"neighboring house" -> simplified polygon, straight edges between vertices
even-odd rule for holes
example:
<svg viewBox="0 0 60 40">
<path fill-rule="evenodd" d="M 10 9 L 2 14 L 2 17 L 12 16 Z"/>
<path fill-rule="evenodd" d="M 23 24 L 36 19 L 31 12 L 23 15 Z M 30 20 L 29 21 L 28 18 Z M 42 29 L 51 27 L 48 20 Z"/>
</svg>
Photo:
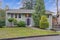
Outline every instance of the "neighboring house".
<svg viewBox="0 0 60 40">
<path fill-rule="evenodd" d="M 10 9 L 6 11 L 6 26 L 9 26 L 10 24 L 11 23 L 7 20 L 10 18 L 14 18 L 18 20 L 19 22 L 21 20 L 26 22 L 26 26 L 32 27 L 33 25 L 34 27 L 34 22 L 32 16 L 32 12 L 33 14 L 34 10 L 24 9 Z M 52 28 L 52 16 L 53 12 L 47 11 L 46 12 L 47 16 L 48 15 L 49 27 L 50 28 Z M 13 25 L 14 27 L 14 24 Z"/>
<path fill-rule="evenodd" d="M 59 20 L 57 21 L 60 26 L 60 11 L 58 16 L 57 18 Z"/>
<path fill-rule="evenodd" d="M 57 25 L 57 20 L 58 19 L 54 18 L 52 20 L 53 25 Z"/>
<path fill-rule="evenodd" d="M 56 15 L 57 17 L 56 16 L 57 22 L 57 24 L 60 25 L 60 11 L 58 11 L 58 15 Z"/>
<path fill-rule="evenodd" d="M 57 26 L 57 20 L 56 15 L 53 15 L 52 20 L 52 24 L 53 28 L 56 28 Z"/>
</svg>

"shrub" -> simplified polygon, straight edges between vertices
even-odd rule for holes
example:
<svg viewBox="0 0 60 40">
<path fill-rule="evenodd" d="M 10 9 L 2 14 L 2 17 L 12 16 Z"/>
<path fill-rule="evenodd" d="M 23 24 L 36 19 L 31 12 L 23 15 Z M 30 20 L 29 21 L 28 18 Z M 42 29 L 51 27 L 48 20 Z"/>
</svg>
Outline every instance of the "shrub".
<svg viewBox="0 0 60 40">
<path fill-rule="evenodd" d="M 39 18 L 38 15 L 34 13 L 33 15 L 32 13 L 33 17 L 32 15 L 34 22 L 34 27 L 40 28 L 39 27 L 39 20 L 40 16 Z"/>
<path fill-rule="evenodd" d="M 27 24 L 23 21 L 21 21 L 17 23 L 17 26 L 20 27 L 25 27 L 26 25 Z"/>
<path fill-rule="evenodd" d="M 10 18 L 8 20 L 11 24 L 12 27 L 12 23 L 14 19 L 15 18 Z"/>
<path fill-rule="evenodd" d="M 49 27 L 49 23 L 46 16 L 43 15 L 41 18 L 40 23 L 40 28 L 44 29 Z"/>
<path fill-rule="evenodd" d="M 13 22 L 14 18 L 9 18 L 8 20 L 9 22 Z"/>
<path fill-rule="evenodd" d="M 0 27 L 1 29 L 4 25 L 5 27 L 5 20 L 0 20 Z"/>
<path fill-rule="evenodd" d="M 17 20 L 15 18 L 13 21 L 14 25 L 17 25 Z"/>
</svg>

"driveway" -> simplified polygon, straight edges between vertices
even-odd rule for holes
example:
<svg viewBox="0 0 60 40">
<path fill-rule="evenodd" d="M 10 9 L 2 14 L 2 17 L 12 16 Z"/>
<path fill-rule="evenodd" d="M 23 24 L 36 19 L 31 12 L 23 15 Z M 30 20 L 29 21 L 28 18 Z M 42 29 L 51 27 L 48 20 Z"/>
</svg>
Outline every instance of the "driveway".
<svg viewBox="0 0 60 40">
<path fill-rule="evenodd" d="M 49 36 L 45 37 L 39 37 L 31 38 L 19 39 L 13 39 L 16 40 L 60 40 L 60 36 Z"/>
</svg>

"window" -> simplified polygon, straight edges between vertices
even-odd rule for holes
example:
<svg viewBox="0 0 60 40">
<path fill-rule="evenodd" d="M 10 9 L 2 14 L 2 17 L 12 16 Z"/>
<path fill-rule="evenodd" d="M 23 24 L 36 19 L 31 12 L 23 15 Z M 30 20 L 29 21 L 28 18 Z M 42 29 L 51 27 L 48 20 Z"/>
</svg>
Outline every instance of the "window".
<svg viewBox="0 0 60 40">
<path fill-rule="evenodd" d="M 31 17 L 31 14 L 25 14 L 26 17 Z"/>
<path fill-rule="evenodd" d="M 31 17 L 31 14 L 29 14 L 29 17 Z"/>
<path fill-rule="evenodd" d="M 15 18 L 17 18 L 17 14 L 15 14 Z"/>
<path fill-rule="evenodd" d="M 13 14 L 11 14 L 11 18 L 13 18 Z"/>
<path fill-rule="evenodd" d="M 19 14 L 19 18 L 21 18 L 21 14 Z"/>
<path fill-rule="evenodd" d="M 27 17 L 27 14 L 25 14 L 25 17 Z"/>
<path fill-rule="evenodd" d="M 11 13 L 8 13 L 8 17 L 10 14 Z"/>
</svg>

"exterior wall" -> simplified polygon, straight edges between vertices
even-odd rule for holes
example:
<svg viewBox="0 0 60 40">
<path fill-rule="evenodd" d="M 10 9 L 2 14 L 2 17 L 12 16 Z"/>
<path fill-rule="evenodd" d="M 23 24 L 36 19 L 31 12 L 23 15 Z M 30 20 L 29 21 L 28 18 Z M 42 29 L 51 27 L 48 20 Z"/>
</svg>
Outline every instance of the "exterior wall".
<svg viewBox="0 0 60 40">
<path fill-rule="evenodd" d="M 19 21 L 21 20 L 26 22 L 27 24 L 27 18 L 29 17 L 25 17 L 25 14 L 21 14 L 21 18 L 20 19 L 18 14 L 17 16 L 19 17 L 16 18 L 18 22 Z M 10 26 L 10 22 L 8 22 L 8 19 L 11 18 L 11 14 L 6 13 L 6 26 Z M 49 20 L 49 29 L 52 29 L 52 15 L 49 15 L 48 22 Z M 30 26 L 29 24 L 30 28 L 32 26 L 34 26 L 34 24 L 33 19 L 31 14 L 31 18 L 30 16 L 29 18 L 31 22 Z M 15 15 L 13 15 L 13 18 L 15 18 Z M 12 25 L 14 26 L 13 23 Z"/>
<path fill-rule="evenodd" d="M 58 24 L 60 24 L 60 16 L 59 14 L 58 20 Z"/>
<path fill-rule="evenodd" d="M 49 20 L 49 28 L 47 29 L 52 29 L 52 15 L 49 15 L 48 22 Z"/>
<path fill-rule="evenodd" d="M 58 19 L 54 18 L 52 20 L 53 25 L 57 25 L 57 20 Z M 59 22 L 59 21 L 58 20 L 58 22 Z"/>
<path fill-rule="evenodd" d="M 10 25 L 11 23 L 7 20 L 12 17 L 11 16 L 11 15 L 6 13 L 6 26 L 12 26 Z M 13 24 L 12 23 L 12 25 L 13 25 Z"/>
<path fill-rule="evenodd" d="M 20 19 L 18 14 L 17 13 L 17 18 L 15 18 L 15 15 L 13 15 L 13 18 L 17 19 L 17 21 L 21 21 L 19 20 L 24 21 L 25 21 L 27 25 L 27 19 L 28 17 L 25 17 L 25 14 L 21 14 L 21 18 Z M 6 26 L 10 26 L 10 22 L 8 22 L 8 19 L 11 18 L 11 14 L 6 13 Z M 31 21 L 29 26 L 33 26 L 33 21 L 32 17 L 29 17 L 30 20 Z M 14 26 L 13 23 L 12 25 Z"/>
</svg>

